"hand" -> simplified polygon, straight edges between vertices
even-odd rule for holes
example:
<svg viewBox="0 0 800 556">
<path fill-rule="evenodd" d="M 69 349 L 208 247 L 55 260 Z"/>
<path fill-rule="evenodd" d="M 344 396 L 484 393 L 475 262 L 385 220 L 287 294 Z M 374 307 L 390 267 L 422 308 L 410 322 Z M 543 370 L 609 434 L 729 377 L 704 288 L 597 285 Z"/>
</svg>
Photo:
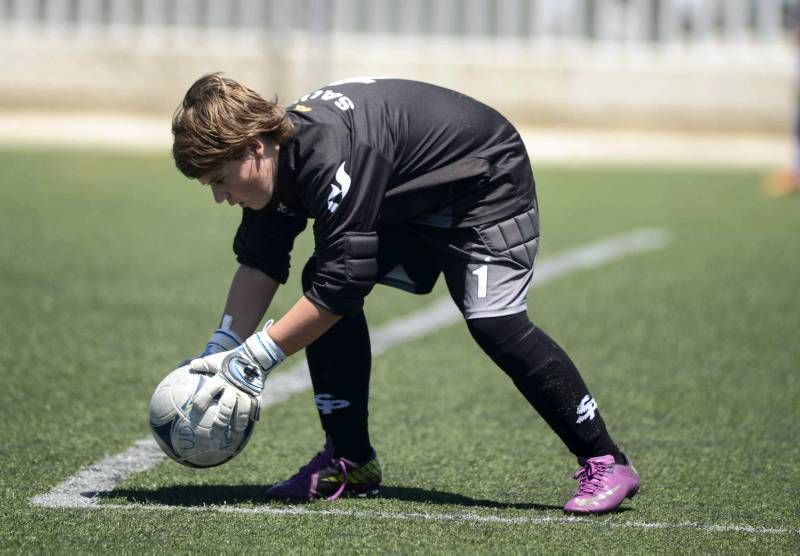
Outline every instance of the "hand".
<svg viewBox="0 0 800 556">
<path fill-rule="evenodd" d="M 241 338 L 232 330 L 228 328 L 218 328 L 212 335 L 201 354 L 189 357 L 181 361 L 175 368 L 178 368 L 190 364 L 191 361 L 200 357 L 205 357 L 213 354 L 232 350 L 242 344 Z"/>
<path fill-rule="evenodd" d="M 219 373 L 206 379 L 194 398 L 191 411 L 198 415 L 197 419 L 200 420 L 214 400 L 218 398 L 217 411 L 214 417 L 214 426 L 225 429 L 230 425 L 234 431 L 242 431 L 246 429 L 250 421 L 258 421 L 260 416 L 260 397 L 254 397 L 234 386 Z"/>
<path fill-rule="evenodd" d="M 212 335 L 200 357 L 204 357 L 213 354 L 235 349 L 243 343 L 241 338 L 230 328 L 218 328 Z"/>
<path fill-rule="evenodd" d="M 240 390 L 254 397 L 260 396 L 264 386 L 264 382 L 268 374 L 285 359 L 285 355 L 281 348 L 272 340 L 267 331 L 274 321 L 268 321 L 261 332 L 252 335 L 239 346 L 232 350 L 213 354 L 192 360 L 190 364 L 193 372 L 219 376 Z"/>
</svg>

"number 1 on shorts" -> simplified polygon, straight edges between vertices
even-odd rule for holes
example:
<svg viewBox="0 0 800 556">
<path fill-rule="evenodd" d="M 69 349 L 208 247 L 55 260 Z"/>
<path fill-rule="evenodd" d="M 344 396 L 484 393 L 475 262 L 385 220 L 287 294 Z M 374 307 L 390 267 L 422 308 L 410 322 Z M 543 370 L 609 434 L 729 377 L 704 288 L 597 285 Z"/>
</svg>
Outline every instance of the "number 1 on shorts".
<svg viewBox="0 0 800 556">
<path fill-rule="evenodd" d="M 477 298 L 486 298 L 487 294 L 488 270 L 488 265 L 482 265 L 472 272 L 472 274 L 476 275 L 478 279 L 478 291 Z"/>
</svg>

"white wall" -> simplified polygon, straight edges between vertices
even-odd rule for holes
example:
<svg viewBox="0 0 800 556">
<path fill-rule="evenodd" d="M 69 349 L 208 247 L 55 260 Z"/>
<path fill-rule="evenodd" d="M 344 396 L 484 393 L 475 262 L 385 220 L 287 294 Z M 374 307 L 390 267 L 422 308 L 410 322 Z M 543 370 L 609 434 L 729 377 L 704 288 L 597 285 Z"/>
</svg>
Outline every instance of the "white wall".
<svg viewBox="0 0 800 556">
<path fill-rule="evenodd" d="M 794 111 L 795 53 L 787 38 L 784 0 L 369 0 L 173 0 L 165 3 L 159 0 L 0 0 L 0 111 L 85 109 L 139 111 L 168 116 L 190 83 L 204 72 L 223 70 L 269 96 L 276 92 L 287 102 L 318 85 L 350 75 L 390 75 L 426 80 L 459 89 L 494 105 L 522 124 L 609 126 L 716 130 L 785 131 Z"/>
</svg>

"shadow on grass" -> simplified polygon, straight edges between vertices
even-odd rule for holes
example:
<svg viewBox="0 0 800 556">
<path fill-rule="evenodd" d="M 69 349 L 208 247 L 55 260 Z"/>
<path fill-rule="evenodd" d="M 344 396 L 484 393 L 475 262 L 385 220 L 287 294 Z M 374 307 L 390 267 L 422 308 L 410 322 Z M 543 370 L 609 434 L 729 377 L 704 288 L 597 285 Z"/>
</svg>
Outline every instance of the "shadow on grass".
<svg viewBox="0 0 800 556">
<path fill-rule="evenodd" d="M 380 498 L 394 499 L 404 501 L 470 507 L 477 507 L 503 509 L 554 510 L 562 510 L 561 506 L 548 505 L 535 503 L 507 502 L 473 498 L 459 494 L 449 492 L 432 490 L 413 487 L 393 486 L 381 486 Z"/>
<path fill-rule="evenodd" d="M 82 494 L 88 497 L 95 497 L 109 502 L 168 505 L 173 506 L 231 505 L 242 504 L 258 504 L 277 503 L 265 496 L 267 485 L 177 485 L 152 489 L 119 489 L 108 492 L 93 493 L 89 492 Z M 507 502 L 473 498 L 455 493 L 411 487 L 395 486 L 381 486 L 380 498 L 422 503 L 484 508 L 536 510 L 540 511 L 561 510 L 561 506 L 532 503 Z M 289 502 L 276 502 L 281 505 Z"/>
<path fill-rule="evenodd" d="M 88 497 L 95 496 L 102 501 L 143 504 L 156 504 L 174 506 L 189 506 L 251 504 L 264 504 L 270 501 L 265 495 L 266 489 L 264 485 L 177 485 L 148 489 L 141 488 L 127 489 L 118 489 L 106 492 L 90 493 L 81 493 Z"/>
</svg>

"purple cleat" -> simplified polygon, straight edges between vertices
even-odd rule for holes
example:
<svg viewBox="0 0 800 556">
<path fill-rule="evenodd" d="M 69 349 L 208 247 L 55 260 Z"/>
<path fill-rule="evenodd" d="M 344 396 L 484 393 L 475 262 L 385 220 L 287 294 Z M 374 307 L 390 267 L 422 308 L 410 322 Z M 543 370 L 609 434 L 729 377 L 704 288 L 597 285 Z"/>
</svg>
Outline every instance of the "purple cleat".
<svg viewBox="0 0 800 556">
<path fill-rule="evenodd" d="M 625 456 L 625 464 L 616 464 L 613 455 L 605 455 L 584 460 L 579 458 L 578 463 L 583 467 L 575 474 L 574 478 L 580 481 L 578 490 L 575 496 L 564 505 L 564 512 L 583 514 L 593 514 L 609 512 L 618 508 L 625 498 L 633 498 L 639 489 L 640 478 L 629 458 Z"/>
<path fill-rule="evenodd" d="M 318 453 L 292 477 L 267 489 L 266 497 L 276 499 L 310 501 L 316 498 L 323 498 L 332 501 L 343 495 L 362 497 L 376 496 L 379 492 L 379 486 L 382 479 L 382 473 L 380 463 L 374 451 L 366 461 L 359 463 L 343 458 L 335 458 L 332 443 L 328 439 L 323 450 Z"/>
</svg>

